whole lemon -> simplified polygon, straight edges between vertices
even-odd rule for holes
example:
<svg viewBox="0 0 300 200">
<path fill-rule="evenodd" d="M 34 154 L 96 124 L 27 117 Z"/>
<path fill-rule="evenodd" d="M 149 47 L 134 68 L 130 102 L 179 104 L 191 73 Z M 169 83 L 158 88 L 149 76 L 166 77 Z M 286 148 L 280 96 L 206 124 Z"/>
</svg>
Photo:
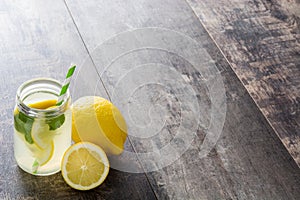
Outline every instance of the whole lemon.
<svg viewBox="0 0 300 200">
<path fill-rule="evenodd" d="M 75 143 L 81 142 L 82 141 L 87 142 L 91 142 L 103 148 L 106 153 L 111 154 L 117 155 L 122 153 L 124 149 L 124 144 L 126 140 L 127 136 L 127 126 L 125 121 L 121 113 L 116 106 L 106 99 L 96 96 L 84 96 L 75 101 L 72 106 L 72 138 Z"/>
</svg>

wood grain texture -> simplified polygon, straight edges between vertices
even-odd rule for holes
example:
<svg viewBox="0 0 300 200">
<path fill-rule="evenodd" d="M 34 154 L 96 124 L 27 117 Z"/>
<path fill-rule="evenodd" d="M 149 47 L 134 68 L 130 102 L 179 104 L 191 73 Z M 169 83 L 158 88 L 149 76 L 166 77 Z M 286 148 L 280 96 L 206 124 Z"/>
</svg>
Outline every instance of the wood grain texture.
<svg viewBox="0 0 300 200">
<path fill-rule="evenodd" d="M 71 62 L 79 64 L 71 86 L 73 100 L 82 95 L 91 95 L 96 94 L 108 98 L 105 89 L 100 83 L 96 89 L 94 87 L 99 80 L 96 69 L 95 69 L 81 40 L 65 5 L 63 1 L 58 1 L 44 2 L 32 0 L 19 2 L 15 1 L 0 1 L 0 50 L 1 54 L 0 79 L 0 91 L 1 95 L 0 102 L 0 156 L 0 199 L 8 200 L 13 199 L 156 199 L 144 174 L 131 174 L 114 170 L 111 170 L 106 181 L 99 187 L 93 190 L 85 192 L 76 191 L 68 186 L 63 179 L 60 173 L 46 177 L 39 177 L 33 176 L 22 171 L 17 165 L 14 159 L 13 142 L 13 112 L 17 87 L 23 82 L 29 79 L 39 77 L 51 77 L 62 81 Z M 86 59 L 84 69 L 80 64 Z M 128 143 L 126 148 L 132 148 Z M 85 73 L 78 73 L 81 71 L 85 71 Z M 123 183 L 132 183 L 129 185 Z"/>
<path fill-rule="evenodd" d="M 300 171 L 266 121 L 221 54 L 187 4 L 182 0 L 124 1 L 99 1 L 93 0 L 85 2 L 77 0 L 64 2 L 60 1 L 43 2 L 26 0 L 28 1 L 0 1 L 0 50 L 2 54 L 0 72 L 1 109 L 0 116 L 0 151 L 1 157 L 0 168 L 0 199 L 276 199 L 299 199 Z M 223 78 L 226 91 L 227 115 L 222 135 L 217 144 L 207 157 L 201 158 L 199 154 L 206 133 L 200 127 L 197 131 L 195 138 L 189 147 L 179 159 L 164 168 L 145 174 L 128 173 L 112 169 L 105 183 L 92 191 L 80 192 L 72 189 L 66 185 L 60 174 L 47 177 L 36 177 L 25 173 L 17 167 L 13 157 L 13 134 L 12 113 L 16 88 L 24 81 L 34 77 L 47 76 L 62 80 L 70 61 L 81 64 L 74 82 L 72 95 L 75 99 L 83 95 L 98 95 L 113 99 L 125 114 L 127 104 L 136 105 L 138 109 L 131 109 L 127 119 L 132 143 L 126 142 L 126 150 L 140 152 L 159 149 L 172 138 L 180 122 L 180 96 L 175 96 L 188 87 L 193 87 L 196 95 L 202 103 L 202 112 L 207 112 L 211 109 L 207 91 L 200 73 L 184 58 L 171 52 L 145 48 L 115 60 L 107 74 L 103 74 L 102 58 L 106 58 L 125 47 L 113 42 L 106 47 L 117 47 L 116 49 L 110 48 L 102 55 L 93 54 L 93 49 L 106 40 L 123 31 L 144 27 L 156 27 L 172 29 L 194 39 L 208 54 L 202 55 L 194 55 L 194 51 L 186 47 L 185 53 L 207 59 L 217 66 Z M 156 63 L 166 66 L 152 71 L 149 65 L 141 66 L 141 71 L 133 71 L 130 75 L 127 83 L 121 84 L 123 91 L 114 93 L 121 71 L 143 63 Z M 140 72 L 147 68 L 147 76 L 157 78 L 162 81 L 163 85 L 148 85 L 133 93 L 133 82 L 143 80 Z M 157 131 L 155 137 L 148 139 L 138 137 L 135 125 L 142 125 L 154 118 L 158 118 L 148 132 Z M 132 91 L 130 101 L 120 104 L 122 95 Z M 171 43 L 180 48 L 185 45 L 182 40 L 176 40 Z M 190 85 L 185 88 L 174 84 L 183 80 Z M 160 117 L 167 117 L 166 124 L 160 129 Z M 207 122 L 207 115 L 201 118 L 204 126 Z M 145 107 L 151 111 L 151 106 L 154 112 L 142 112 Z M 205 60 L 199 66 L 208 64 Z M 177 145 L 184 144 L 179 139 Z M 175 71 L 178 76 L 173 76 Z M 186 116 L 192 113 L 186 112 Z"/>
<path fill-rule="evenodd" d="M 228 60 L 231 66 L 264 115 L 296 162 L 300 167 L 300 53 L 300 46 L 299 42 L 300 36 L 300 2 L 296 0 L 285 1 L 277 0 L 256 0 L 246 1 L 242 0 L 218 1 L 186 0 L 188 2 Z"/>
<path fill-rule="evenodd" d="M 101 76 L 110 97 L 123 113 L 127 113 L 129 107 L 130 113 L 126 119 L 128 123 L 130 139 L 136 152 L 145 152 L 158 150 L 171 141 L 180 125 L 180 102 L 175 93 L 184 89 L 170 84 L 174 71 L 180 75 L 178 82 L 184 79 L 195 91 L 201 100 L 205 100 L 207 95 L 207 88 L 203 87 L 201 77 L 195 68 L 188 61 L 176 54 L 158 49 L 144 48 L 122 54 L 116 58 L 114 56 L 137 41 L 130 40 L 129 44 L 112 39 L 126 31 L 131 31 L 148 27 L 166 28 L 177 31 L 192 38 L 199 43 L 201 47 L 207 51 L 211 60 L 219 69 L 223 78 L 226 91 L 227 109 L 225 125 L 220 139 L 209 155 L 202 159 L 199 153 L 206 133 L 200 127 L 197 131 L 195 139 L 181 157 L 169 165 L 159 170 L 147 173 L 147 177 L 158 199 L 299 199 L 300 171 L 255 104 L 223 56 L 210 38 L 189 7 L 184 1 L 176 0 L 131 1 L 127 0 L 106 2 L 93 0 L 83 3 L 78 0 L 65 1 L 82 37 Z M 135 84 L 150 77 L 161 80 L 161 85 L 146 84 L 137 88 Z M 137 126 L 146 127 L 150 121 L 155 121 L 149 129 L 145 138 L 140 135 Z M 102 48 L 101 44 L 108 40 L 103 52 L 98 55 L 96 47 Z M 174 40 L 172 44 L 181 48 L 181 40 Z M 153 63 L 165 65 L 159 72 Z M 203 104 L 203 109 L 211 109 L 209 101 Z M 193 55 L 193 50 L 186 47 L 185 51 Z M 166 123 L 160 126 L 165 117 L 167 118 Z M 119 98 L 127 94 L 131 98 Z M 205 60 L 198 65 L 207 64 Z M 145 34 L 145 39 L 150 37 Z M 149 70 L 150 65 L 154 70 Z M 184 143 L 178 141 L 179 145 Z"/>
</svg>

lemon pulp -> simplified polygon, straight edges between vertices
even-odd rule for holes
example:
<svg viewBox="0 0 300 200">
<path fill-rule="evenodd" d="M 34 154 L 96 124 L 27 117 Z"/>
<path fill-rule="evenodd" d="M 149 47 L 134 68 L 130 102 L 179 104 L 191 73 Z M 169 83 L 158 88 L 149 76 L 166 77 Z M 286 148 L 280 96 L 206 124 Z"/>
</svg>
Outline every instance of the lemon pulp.
<svg viewBox="0 0 300 200">
<path fill-rule="evenodd" d="M 104 181 L 108 174 L 109 170 L 109 163 L 106 155 L 104 151 L 98 146 L 94 144 L 87 142 L 81 142 L 72 146 L 66 151 L 62 160 L 61 170 L 63 177 L 67 184 L 76 189 L 81 190 L 88 190 L 96 187 L 100 185 Z"/>
</svg>

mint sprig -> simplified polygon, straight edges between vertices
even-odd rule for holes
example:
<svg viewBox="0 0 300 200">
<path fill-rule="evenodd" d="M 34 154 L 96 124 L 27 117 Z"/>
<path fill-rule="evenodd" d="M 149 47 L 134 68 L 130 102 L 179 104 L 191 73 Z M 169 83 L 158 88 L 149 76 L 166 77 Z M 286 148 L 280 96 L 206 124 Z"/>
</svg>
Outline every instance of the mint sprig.
<svg viewBox="0 0 300 200">
<path fill-rule="evenodd" d="M 34 142 L 31 135 L 32 126 L 34 121 L 34 118 L 27 115 L 21 112 L 18 112 L 18 113 L 14 115 L 14 126 L 17 131 L 24 135 L 25 140 L 30 144 L 33 144 Z M 65 116 L 63 113 L 62 115 L 52 118 L 46 119 L 46 123 L 48 124 L 50 132 L 51 131 L 53 131 L 61 127 L 63 124 L 65 120 Z"/>
</svg>

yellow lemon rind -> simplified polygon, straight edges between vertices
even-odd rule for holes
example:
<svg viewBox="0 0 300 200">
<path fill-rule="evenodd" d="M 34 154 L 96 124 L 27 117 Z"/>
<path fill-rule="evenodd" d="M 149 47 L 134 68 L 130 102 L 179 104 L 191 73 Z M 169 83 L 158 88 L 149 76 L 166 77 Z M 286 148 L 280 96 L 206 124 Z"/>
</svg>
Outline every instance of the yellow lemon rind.
<svg viewBox="0 0 300 200">
<path fill-rule="evenodd" d="M 80 142 L 73 145 L 67 149 L 63 156 L 63 158 L 61 164 L 61 171 L 63 178 L 67 184 L 71 187 L 75 189 L 84 191 L 85 190 L 89 190 L 97 187 L 103 183 L 107 176 L 109 172 L 110 165 L 107 157 L 106 154 L 102 148 L 97 145 L 94 144 L 89 142 Z M 73 183 L 68 177 L 66 167 L 68 160 L 68 158 L 73 151 L 80 149 L 81 148 L 87 148 L 90 150 L 97 152 L 100 157 L 101 157 L 101 161 L 104 165 L 104 170 L 102 175 L 98 181 L 88 186 L 81 186 L 83 185 Z"/>
<path fill-rule="evenodd" d="M 96 96 L 86 96 L 80 98 L 73 103 L 72 108 L 73 117 L 72 118 L 72 138 L 75 143 L 82 141 L 92 142 L 104 149 L 107 154 L 120 155 L 124 150 L 124 145 L 126 141 L 127 137 L 127 127 L 126 122 L 119 109 L 108 100 L 104 98 Z"/>
</svg>

